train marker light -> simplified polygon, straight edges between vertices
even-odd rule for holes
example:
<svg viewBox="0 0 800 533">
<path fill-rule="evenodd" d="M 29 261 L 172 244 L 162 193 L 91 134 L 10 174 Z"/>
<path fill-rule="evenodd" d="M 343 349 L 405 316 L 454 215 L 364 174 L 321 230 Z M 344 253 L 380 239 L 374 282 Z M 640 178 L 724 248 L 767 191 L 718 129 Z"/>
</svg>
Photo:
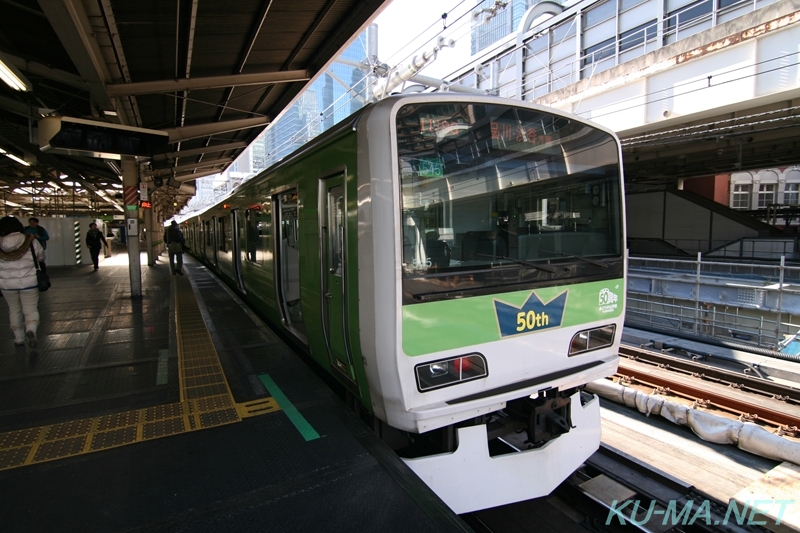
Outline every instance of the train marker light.
<svg viewBox="0 0 800 533">
<path fill-rule="evenodd" d="M 570 343 L 568 356 L 572 356 L 610 346 L 613 344 L 615 332 L 615 324 L 605 326 L 581 331 L 574 335 Z"/>
<path fill-rule="evenodd" d="M 466 355 L 422 364 L 415 367 L 418 389 L 420 393 L 488 376 L 488 366 L 484 357 L 479 353 Z"/>
</svg>

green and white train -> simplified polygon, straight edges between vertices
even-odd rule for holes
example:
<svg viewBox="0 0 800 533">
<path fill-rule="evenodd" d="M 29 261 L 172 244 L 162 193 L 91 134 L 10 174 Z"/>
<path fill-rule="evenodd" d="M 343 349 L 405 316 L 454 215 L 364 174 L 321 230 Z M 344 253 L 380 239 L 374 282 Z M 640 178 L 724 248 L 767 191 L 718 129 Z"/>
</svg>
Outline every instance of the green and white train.
<svg viewBox="0 0 800 533">
<path fill-rule="evenodd" d="M 626 263 L 623 182 L 619 141 L 612 132 L 572 116 L 539 106 L 494 97 L 433 93 L 390 97 L 370 105 L 242 185 L 216 205 L 181 221 L 192 252 L 277 328 L 283 329 L 322 367 L 347 387 L 379 432 L 418 475 L 458 514 L 547 495 L 600 446 L 599 399 L 581 389 L 583 384 L 615 373 L 624 312 Z"/>
</svg>

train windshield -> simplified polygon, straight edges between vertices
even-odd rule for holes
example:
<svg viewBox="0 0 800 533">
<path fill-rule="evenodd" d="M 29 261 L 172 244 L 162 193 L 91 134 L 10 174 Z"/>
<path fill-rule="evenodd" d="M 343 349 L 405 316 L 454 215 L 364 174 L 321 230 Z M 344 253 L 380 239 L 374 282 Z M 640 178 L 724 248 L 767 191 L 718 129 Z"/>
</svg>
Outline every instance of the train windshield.
<svg viewBox="0 0 800 533">
<path fill-rule="evenodd" d="M 509 284 L 556 284 L 580 277 L 599 279 L 622 274 L 622 212 L 620 162 L 617 142 L 612 136 L 581 121 L 540 111 L 503 105 L 460 103 L 428 103 L 403 106 L 397 116 L 398 164 L 401 188 L 402 262 L 406 303 L 450 296 L 453 292 L 498 290 Z"/>
</svg>

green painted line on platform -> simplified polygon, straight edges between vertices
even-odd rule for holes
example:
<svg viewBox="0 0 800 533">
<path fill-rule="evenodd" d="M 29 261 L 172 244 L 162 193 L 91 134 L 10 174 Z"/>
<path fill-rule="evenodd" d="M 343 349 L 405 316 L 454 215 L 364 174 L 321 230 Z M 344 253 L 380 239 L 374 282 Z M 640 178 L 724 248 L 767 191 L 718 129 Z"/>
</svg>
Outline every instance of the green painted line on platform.
<svg viewBox="0 0 800 533">
<path fill-rule="evenodd" d="M 168 366 L 169 350 L 163 349 L 159 351 L 157 369 L 156 381 L 156 385 L 164 385 L 168 383 Z"/>
<path fill-rule="evenodd" d="M 306 441 L 314 440 L 320 438 L 320 436 L 285 395 L 268 374 L 262 374 L 257 376 L 277 403 Z"/>
</svg>

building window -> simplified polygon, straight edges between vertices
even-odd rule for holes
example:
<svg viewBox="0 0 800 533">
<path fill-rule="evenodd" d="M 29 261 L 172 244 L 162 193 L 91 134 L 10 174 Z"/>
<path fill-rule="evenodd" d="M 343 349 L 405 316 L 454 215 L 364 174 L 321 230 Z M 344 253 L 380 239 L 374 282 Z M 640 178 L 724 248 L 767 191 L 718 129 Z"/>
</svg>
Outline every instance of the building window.
<svg viewBox="0 0 800 533">
<path fill-rule="evenodd" d="M 592 46 L 588 47 L 584 51 L 584 56 L 581 63 L 582 68 L 585 74 L 586 67 L 599 62 L 606 58 L 613 57 L 615 53 L 615 46 L 616 42 L 614 38 L 611 38 Z"/>
<path fill-rule="evenodd" d="M 734 209 L 750 209 L 750 202 L 751 184 L 740 184 L 738 185 L 734 185 L 732 207 Z"/>
<path fill-rule="evenodd" d="M 758 208 L 765 208 L 770 205 L 775 203 L 775 184 L 761 184 L 759 188 L 758 195 Z"/>
<path fill-rule="evenodd" d="M 800 184 L 796 183 L 786 183 L 784 191 L 784 198 L 783 203 L 786 205 L 798 205 L 800 197 Z"/>
<path fill-rule="evenodd" d="M 591 27 L 614 16 L 616 11 L 616 2 L 607 1 L 587 11 L 584 19 L 585 23 L 584 29 Z"/>
<path fill-rule="evenodd" d="M 620 11 L 623 12 L 644 2 L 646 0 L 620 0 Z"/>
<path fill-rule="evenodd" d="M 657 21 L 653 20 L 630 30 L 624 32 L 620 34 L 619 46 L 620 52 L 642 45 L 646 42 L 648 42 L 657 37 Z"/>
<path fill-rule="evenodd" d="M 699 22 L 698 20 L 711 13 L 713 8 L 712 0 L 702 0 L 669 13 L 665 22 L 665 32 L 671 33 L 691 25 L 690 23 L 694 21 Z"/>
<path fill-rule="evenodd" d="M 575 35 L 576 31 L 575 24 L 575 18 L 562 24 L 556 27 L 552 31 L 552 43 L 557 44 Z"/>
</svg>

